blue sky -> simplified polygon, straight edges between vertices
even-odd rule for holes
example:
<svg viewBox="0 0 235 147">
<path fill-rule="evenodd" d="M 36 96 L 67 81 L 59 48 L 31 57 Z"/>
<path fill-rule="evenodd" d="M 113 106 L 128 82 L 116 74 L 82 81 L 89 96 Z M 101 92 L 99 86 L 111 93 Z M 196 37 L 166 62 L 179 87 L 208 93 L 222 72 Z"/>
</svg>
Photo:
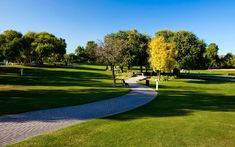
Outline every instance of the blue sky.
<svg viewBox="0 0 235 147">
<path fill-rule="evenodd" d="M 9 29 L 14 29 L 23 33 L 30 31 L 38 32 L 43 31 L 51 32 L 57 36 L 66 39 L 68 52 L 73 52 L 78 45 L 84 45 L 89 40 L 102 40 L 105 34 L 122 30 L 137 29 L 139 32 L 146 33 L 153 36 L 155 32 L 163 29 L 178 30 L 186 30 L 194 32 L 199 38 L 203 39 L 207 43 L 215 42 L 220 46 L 219 54 L 225 54 L 229 52 L 235 53 L 235 1 L 231 0 L 0 0 L 0 32 Z"/>
</svg>

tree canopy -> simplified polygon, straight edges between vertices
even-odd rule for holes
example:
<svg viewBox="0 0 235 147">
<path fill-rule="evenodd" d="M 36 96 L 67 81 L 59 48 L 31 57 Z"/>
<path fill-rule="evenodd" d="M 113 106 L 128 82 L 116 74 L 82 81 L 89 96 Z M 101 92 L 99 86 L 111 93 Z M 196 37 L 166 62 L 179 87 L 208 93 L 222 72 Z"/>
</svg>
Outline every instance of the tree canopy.
<svg viewBox="0 0 235 147">
<path fill-rule="evenodd" d="M 155 33 L 155 36 L 163 36 L 167 42 L 173 43 L 175 46 L 175 47 L 177 54 L 176 58 L 178 65 L 179 68 L 184 69 L 199 69 L 204 67 L 204 62 L 205 62 L 204 58 L 204 54 L 206 46 L 206 45 L 203 40 L 200 40 L 196 35 L 191 32 L 185 31 L 179 31 L 175 32 L 168 30 L 164 30 Z"/>
<path fill-rule="evenodd" d="M 14 62 L 18 62 L 20 61 L 22 52 L 24 48 L 23 47 L 23 41 L 22 37 L 23 35 L 21 33 L 14 30 L 7 30 L 3 32 L 4 33 L 0 35 L 0 40 L 1 46 L 0 44 L 1 57 L 11 61 Z"/>
<path fill-rule="evenodd" d="M 29 32 L 24 35 L 24 36 L 19 32 L 12 30 L 7 30 L 0 34 L 0 47 L 1 53 L 0 57 L 3 59 L 6 59 L 12 62 L 20 62 L 29 63 L 33 61 L 37 62 L 41 64 L 46 61 L 49 62 L 54 62 L 61 61 L 61 60 L 66 52 L 66 43 L 64 39 L 55 37 L 54 35 L 46 32 L 38 32 L 40 33 L 33 32 Z"/>
<path fill-rule="evenodd" d="M 209 65 L 207 65 L 209 69 L 210 68 L 216 68 L 220 65 L 217 64 L 219 64 L 219 60 L 218 51 L 219 49 L 217 44 L 213 43 L 211 43 L 211 45 L 210 43 L 206 49 L 205 55 L 205 59 L 206 58 Z"/>
<path fill-rule="evenodd" d="M 155 37 L 150 41 L 149 46 L 150 50 L 149 52 L 150 56 L 149 60 L 150 64 L 153 69 L 153 71 L 158 72 L 164 72 L 169 71 L 173 68 L 176 63 L 175 58 L 176 53 L 175 50 L 174 45 L 175 44 L 166 42 L 163 36 L 157 36 L 159 37 Z"/>
<path fill-rule="evenodd" d="M 130 30 L 126 31 L 120 31 L 106 35 L 106 38 L 112 38 L 121 39 L 126 42 L 126 47 L 124 51 L 122 53 L 122 62 L 119 63 L 120 67 L 126 66 L 130 67 L 132 65 L 139 65 L 142 73 L 142 66 L 143 66 L 147 64 L 148 56 L 147 49 L 148 51 L 148 42 L 150 39 L 150 37 L 148 35 L 140 33 L 136 30 Z"/>
<path fill-rule="evenodd" d="M 80 62 L 98 63 L 111 64 L 108 60 L 106 62 L 104 57 L 97 56 L 97 48 L 99 52 L 100 45 L 95 41 L 87 41 L 86 46 L 78 46 L 73 54 L 69 54 L 65 55 L 67 46 L 65 40 L 47 32 L 28 32 L 24 34 L 14 30 L 7 30 L 0 34 L 0 59 L 1 61 L 5 59 L 10 62 L 23 63 L 34 63 L 38 64 L 49 63 L 55 63 L 63 61 L 67 63 Z M 164 43 L 169 43 L 173 45 L 175 54 L 174 58 L 176 62 L 174 66 L 180 69 L 194 69 L 217 68 L 231 68 L 235 66 L 235 55 L 228 53 L 225 55 L 218 55 L 219 46 L 215 43 L 211 43 L 207 46 L 205 42 L 197 37 L 194 33 L 182 30 L 182 31 L 161 30 L 156 32 L 153 38 L 164 37 Z M 119 56 L 115 63 L 121 70 L 123 72 L 125 66 L 129 69 L 133 66 L 140 66 L 140 70 L 142 73 L 142 67 L 149 67 L 149 43 L 151 38 L 146 34 L 138 32 L 137 30 L 126 30 L 112 33 L 105 35 L 103 44 L 109 45 L 107 42 L 112 42 L 116 46 L 121 39 L 123 44 L 121 52 L 117 51 Z M 116 52 L 114 48 L 112 52 Z"/>
<path fill-rule="evenodd" d="M 100 42 L 99 47 L 97 47 L 96 52 L 97 57 L 102 61 L 107 64 L 111 66 L 113 80 L 113 84 L 114 88 L 116 86 L 115 69 L 115 65 L 116 65 L 122 62 L 122 57 L 123 53 L 127 46 L 125 40 L 118 38 L 109 37 L 109 35 L 107 35 L 104 40 L 104 42 Z"/>
</svg>

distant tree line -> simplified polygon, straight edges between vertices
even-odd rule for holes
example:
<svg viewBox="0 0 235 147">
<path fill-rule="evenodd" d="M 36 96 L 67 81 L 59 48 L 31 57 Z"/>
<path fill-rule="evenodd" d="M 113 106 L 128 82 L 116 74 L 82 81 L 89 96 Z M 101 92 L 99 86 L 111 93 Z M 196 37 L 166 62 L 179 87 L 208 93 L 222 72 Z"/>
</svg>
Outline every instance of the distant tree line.
<svg viewBox="0 0 235 147">
<path fill-rule="evenodd" d="M 50 63 L 61 62 L 63 59 L 66 52 L 66 43 L 64 39 L 60 38 L 58 38 L 52 34 L 45 32 L 38 32 L 40 33 L 33 32 L 29 32 L 24 35 L 21 33 L 14 30 L 7 30 L 0 34 L 0 59 L 2 60 L 4 59 L 10 61 L 8 62 L 23 63 L 30 63 L 34 62 L 37 64 L 42 64 L 45 62 Z"/>
<path fill-rule="evenodd" d="M 11 62 L 22 63 L 34 63 L 38 64 L 63 62 L 64 64 L 85 62 L 92 63 L 103 63 L 113 68 L 118 66 L 122 72 L 126 66 L 129 70 L 133 66 L 139 66 L 141 72 L 147 69 L 151 66 L 153 68 L 149 61 L 151 53 L 150 43 L 154 40 L 164 45 L 171 44 L 174 55 L 172 58 L 176 62 L 170 62 L 171 66 L 167 65 L 167 66 L 182 69 L 196 69 L 219 68 L 231 68 L 235 67 L 235 55 L 228 53 L 222 56 L 218 55 L 219 46 L 215 43 L 211 43 L 208 45 L 202 40 L 197 37 L 194 33 L 186 31 L 177 31 L 163 30 L 156 32 L 153 38 L 146 34 L 140 33 L 136 30 L 119 31 L 114 33 L 107 34 L 102 41 L 88 41 L 85 46 L 78 46 L 73 53 L 66 54 L 66 44 L 65 40 L 47 32 L 29 32 L 24 35 L 14 30 L 5 30 L 0 36 L 0 60 L 7 60 Z M 160 59 L 160 57 L 155 56 L 156 60 Z M 158 53 L 160 56 L 164 50 Z M 163 39 L 155 39 L 159 37 Z"/>
<path fill-rule="evenodd" d="M 232 53 L 228 53 L 225 55 L 218 55 L 219 46 L 214 43 L 211 43 L 208 45 L 202 40 L 197 37 L 194 33 L 187 31 L 179 31 L 175 32 L 168 30 L 163 30 L 156 32 L 154 37 L 152 38 L 146 34 L 139 33 L 137 30 L 130 30 L 126 31 L 119 31 L 115 33 L 108 34 L 104 37 L 103 42 L 88 41 L 86 47 L 78 46 L 74 54 L 71 54 L 71 57 L 78 57 L 73 61 L 83 62 L 100 63 L 104 63 L 108 65 L 119 66 L 122 72 L 124 67 L 126 67 L 129 69 L 133 66 L 140 66 L 140 71 L 142 72 L 144 66 L 146 70 L 150 66 L 149 61 L 150 50 L 149 45 L 152 40 L 157 37 L 163 37 L 166 43 L 171 43 L 174 47 L 174 58 L 176 62 L 174 62 L 173 67 L 180 69 L 197 69 L 220 68 L 231 68 L 235 67 L 235 57 Z M 116 46 L 122 42 L 121 48 L 117 48 Z M 109 57 L 114 61 L 110 61 Z"/>
<path fill-rule="evenodd" d="M 176 62 L 174 66 L 180 69 L 198 69 L 219 68 L 231 68 L 235 67 L 235 57 L 232 53 L 228 53 L 225 55 L 219 56 L 218 53 L 219 48 L 217 44 L 215 43 L 210 43 L 207 47 L 207 45 L 203 40 L 199 39 L 196 35 L 191 32 L 185 31 L 179 31 L 175 32 L 168 30 L 161 30 L 163 31 L 156 32 L 154 38 L 161 36 L 163 37 L 165 42 L 170 43 L 174 46 L 175 52 L 175 58 Z"/>
</svg>

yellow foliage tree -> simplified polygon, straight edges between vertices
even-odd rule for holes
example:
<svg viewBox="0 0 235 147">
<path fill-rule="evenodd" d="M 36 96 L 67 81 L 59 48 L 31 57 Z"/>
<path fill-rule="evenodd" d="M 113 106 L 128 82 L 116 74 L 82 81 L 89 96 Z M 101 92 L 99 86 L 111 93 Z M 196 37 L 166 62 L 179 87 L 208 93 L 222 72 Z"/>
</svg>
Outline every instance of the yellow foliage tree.
<svg viewBox="0 0 235 147">
<path fill-rule="evenodd" d="M 176 54 L 174 44 L 170 43 L 167 43 L 164 38 L 165 37 L 160 36 L 152 38 L 150 42 L 149 43 L 150 52 L 149 50 L 150 57 L 149 60 L 150 64 L 153 69 L 153 71 L 158 72 L 160 75 L 160 72 L 170 71 L 174 66 L 176 61 L 175 60 L 174 58 Z"/>
</svg>

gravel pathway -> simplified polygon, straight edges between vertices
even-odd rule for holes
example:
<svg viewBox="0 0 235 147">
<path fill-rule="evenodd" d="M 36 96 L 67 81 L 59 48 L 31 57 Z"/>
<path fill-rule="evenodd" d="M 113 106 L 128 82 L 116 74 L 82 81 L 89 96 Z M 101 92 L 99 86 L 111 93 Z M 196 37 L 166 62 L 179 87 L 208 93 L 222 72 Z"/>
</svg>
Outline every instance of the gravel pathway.
<svg viewBox="0 0 235 147">
<path fill-rule="evenodd" d="M 139 76 L 141 77 L 137 77 L 131 78 L 125 81 L 130 85 L 132 90 L 131 92 L 123 96 L 96 102 L 75 106 L 71 106 L 67 107 L 59 108 L 44 110 L 29 112 L 19 114 L 0 117 L 0 146 L 4 146 L 4 145 L 16 143 L 25 139 L 45 133 L 61 128 L 88 120 L 96 118 L 104 117 L 124 112 L 134 109 L 143 105 L 153 100 L 157 95 L 156 91 L 143 85 L 137 84 L 135 82 L 146 77 Z"/>
</svg>

